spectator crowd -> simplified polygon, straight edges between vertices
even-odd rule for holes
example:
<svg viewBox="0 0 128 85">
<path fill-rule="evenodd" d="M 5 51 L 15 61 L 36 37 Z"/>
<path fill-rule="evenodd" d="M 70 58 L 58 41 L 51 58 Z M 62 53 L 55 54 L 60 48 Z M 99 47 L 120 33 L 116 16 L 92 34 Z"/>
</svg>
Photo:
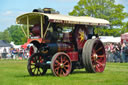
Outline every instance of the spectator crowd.
<svg viewBox="0 0 128 85">
<path fill-rule="evenodd" d="M 106 54 L 107 58 L 107 62 L 118 62 L 123 63 L 124 62 L 128 62 L 128 45 L 125 43 L 122 44 L 118 43 L 109 43 L 105 45 Z"/>
<path fill-rule="evenodd" d="M 13 59 L 18 59 L 22 60 L 23 59 L 27 59 L 29 55 L 29 48 L 24 49 L 22 48 L 14 48 L 12 47 L 8 49 L 6 48 L 4 48 L 2 54 L 1 52 L 0 58 Z M 7 50 L 8 50 L 8 51 L 7 52 Z"/>
</svg>

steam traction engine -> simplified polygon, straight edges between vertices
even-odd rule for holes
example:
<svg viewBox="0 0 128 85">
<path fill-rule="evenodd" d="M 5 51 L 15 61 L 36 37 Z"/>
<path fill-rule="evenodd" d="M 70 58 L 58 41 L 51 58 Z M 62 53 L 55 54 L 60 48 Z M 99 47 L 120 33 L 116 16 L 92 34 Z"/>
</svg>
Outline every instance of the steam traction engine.
<svg viewBox="0 0 128 85">
<path fill-rule="evenodd" d="M 47 8 L 43 10 L 39 10 L 35 9 L 32 13 L 27 13 L 20 16 L 16 19 L 17 24 L 22 24 L 27 25 L 27 32 L 25 32 L 23 26 L 21 26 L 22 29 L 28 39 L 28 43 L 32 43 L 34 45 L 30 47 L 30 56 L 28 60 L 28 64 L 27 67 L 28 71 L 31 76 L 35 76 L 44 75 L 47 71 L 47 69 L 51 69 L 54 75 L 57 76 L 66 76 L 70 74 L 75 69 L 80 69 L 85 68 L 87 72 L 95 73 L 98 72 L 103 72 L 105 68 L 106 62 L 106 56 L 104 47 L 102 43 L 99 39 L 95 38 L 96 39 L 92 39 L 92 36 L 95 36 L 93 26 L 106 26 L 110 23 L 107 20 L 90 17 L 85 17 L 81 16 L 81 17 L 70 16 L 66 16 L 55 13 L 57 12 L 52 12 L 50 8 Z"/>
</svg>

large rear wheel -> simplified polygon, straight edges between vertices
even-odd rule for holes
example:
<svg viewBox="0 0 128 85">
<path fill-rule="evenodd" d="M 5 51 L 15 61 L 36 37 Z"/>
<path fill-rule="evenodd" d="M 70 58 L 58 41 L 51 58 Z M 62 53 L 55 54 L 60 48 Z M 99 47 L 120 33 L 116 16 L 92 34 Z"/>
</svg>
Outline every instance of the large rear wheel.
<svg viewBox="0 0 128 85">
<path fill-rule="evenodd" d="M 87 40 L 85 44 L 84 45 L 82 54 L 83 62 L 87 72 L 95 73 L 96 72 L 103 72 L 105 68 L 106 62 L 106 55 L 104 46 L 100 40 L 96 39 L 90 39 L 92 40 Z"/>
<path fill-rule="evenodd" d="M 58 53 L 56 53 L 53 57 L 51 61 L 51 69 L 53 73 L 55 76 L 60 76 L 58 77 L 62 76 L 66 76 L 70 74 L 72 65 L 71 62 L 70 58 L 66 53 L 60 52 Z"/>
</svg>

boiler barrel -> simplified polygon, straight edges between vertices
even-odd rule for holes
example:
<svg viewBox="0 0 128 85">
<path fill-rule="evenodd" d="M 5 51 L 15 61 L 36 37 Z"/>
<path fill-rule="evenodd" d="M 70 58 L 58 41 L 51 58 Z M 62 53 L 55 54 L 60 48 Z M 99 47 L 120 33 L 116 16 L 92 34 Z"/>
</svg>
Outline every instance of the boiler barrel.
<svg viewBox="0 0 128 85">
<path fill-rule="evenodd" d="M 74 47 L 72 43 L 51 43 L 49 44 L 48 45 L 49 49 L 49 53 L 52 55 L 53 55 L 58 52 L 69 52 L 74 51 Z"/>
</svg>

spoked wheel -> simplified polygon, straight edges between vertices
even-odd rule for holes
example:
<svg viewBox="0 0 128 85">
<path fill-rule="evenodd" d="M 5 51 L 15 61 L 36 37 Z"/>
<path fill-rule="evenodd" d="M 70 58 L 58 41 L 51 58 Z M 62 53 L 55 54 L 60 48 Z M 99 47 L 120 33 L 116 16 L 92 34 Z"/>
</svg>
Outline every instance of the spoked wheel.
<svg viewBox="0 0 128 85">
<path fill-rule="evenodd" d="M 75 32 L 76 40 L 77 45 L 78 49 L 82 49 L 86 40 L 87 40 L 87 36 L 85 28 L 77 28 Z"/>
<path fill-rule="evenodd" d="M 87 71 L 92 73 L 99 72 L 103 72 L 105 68 L 106 62 L 106 56 L 104 46 L 100 40 L 96 39 L 90 39 L 92 40 L 88 40 L 85 44 L 83 48 L 82 56 L 83 58 L 83 62 L 85 66 L 86 70 Z"/>
<path fill-rule="evenodd" d="M 33 53 L 35 54 L 31 54 L 33 55 L 29 58 L 27 68 L 28 71 L 31 76 L 40 76 L 45 74 L 47 70 L 48 69 L 42 66 L 41 67 L 41 63 L 45 62 L 44 61 L 44 58 L 38 53 Z"/>
<path fill-rule="evenodd" d="M 60 52 L 58 53 L 56 53 L 53 57 L 51 63 L 51 69 L 54 75 L 57 76 L 66 76 L 70 74 L 71 68 L 72 66 L 71 61 L 69 57 L 66 53 Z"/>
</svg>

